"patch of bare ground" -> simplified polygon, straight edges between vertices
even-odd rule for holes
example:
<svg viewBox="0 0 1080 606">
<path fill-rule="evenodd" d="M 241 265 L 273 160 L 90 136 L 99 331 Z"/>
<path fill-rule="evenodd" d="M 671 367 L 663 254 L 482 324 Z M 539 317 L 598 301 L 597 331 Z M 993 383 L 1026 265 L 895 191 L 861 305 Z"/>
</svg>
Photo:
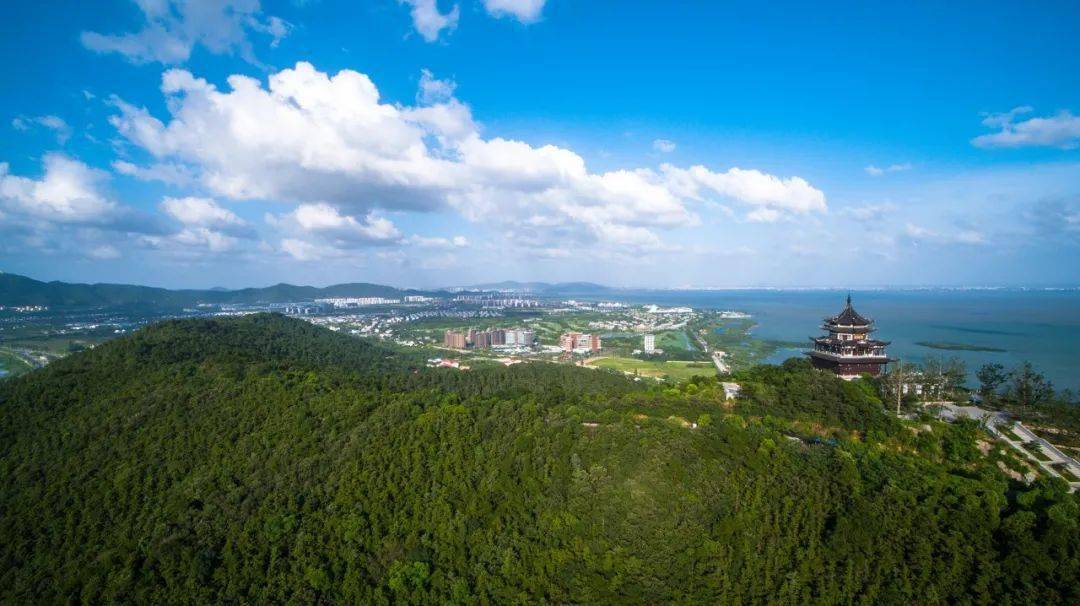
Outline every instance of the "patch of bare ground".
<svg viewBox="0 0 1080 606">
<path fill-rule="evenodd" d="M 1003 461 L 998 461 L 997 464 L 998 468 L 1007 476 L 1014 480 L 1019 481 L 1025 481 L 1024 476 L 1018 472 L 1009 468 Z"/>
<path fill-rule="evenodd" d="M 689 428 L 693 425 L 688 420 L 683 417 L 677 416 L 671 416 L 666 419 L 670 422 L 676 423 L 680 425 L 685 428 Z"/>
</svg>

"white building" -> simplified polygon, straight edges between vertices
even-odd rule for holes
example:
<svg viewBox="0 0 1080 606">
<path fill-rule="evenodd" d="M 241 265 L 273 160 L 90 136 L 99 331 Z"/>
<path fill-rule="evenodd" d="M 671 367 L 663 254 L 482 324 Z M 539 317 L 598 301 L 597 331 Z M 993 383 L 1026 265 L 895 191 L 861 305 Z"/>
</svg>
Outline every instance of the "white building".
<svg viewBox="0 0 1080 606">
<path fill-rule="evenodd" d="M 731 382 L 722 382 L 721 384 L 726 400 L 733 400 L 740 395 L 741 389 L 737 383 Z"/>
<path fill-rule="evenodd" d="M 658 314 L 689 314 L 693 312 L 692 307 L 676 307 L 664 308 L 653 304 L 645 305 L 644 309 L 647 313 Z"/>
<path fill-rule="evenodd" d="M 346 308 L 377 305 L 382 305 L 399 304 L 402 300 L 379 297 L 347 297 L 343 298 L 332 298 L 316 299 L 315 302 L 329 304 L 336 308 Z"/>
<path fill-rule="evenodd" d="M 655 353 L 656 350 L 655 345 L 655 335 L 651 334 L 647 334 L 643 336 L 643 349 L 644 353 L 649 354 Z"/>
<path fill-rule="evenodd" d="M 505 345 L 512 346 L 531 347 L 535 339 L 535 332 L 531 329 L 515 328 L 506 330 L 506 336 Z"/>
</svg>

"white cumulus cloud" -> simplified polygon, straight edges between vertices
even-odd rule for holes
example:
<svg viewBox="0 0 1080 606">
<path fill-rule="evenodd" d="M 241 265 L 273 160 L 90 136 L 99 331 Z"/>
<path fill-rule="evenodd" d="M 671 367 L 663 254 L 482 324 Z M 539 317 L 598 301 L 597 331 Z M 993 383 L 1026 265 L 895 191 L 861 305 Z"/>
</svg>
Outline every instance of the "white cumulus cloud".
<svg viewBox="0 0 1080 606">
<path fill-rule="evenodd" d="M 981 245 L 987 243 L 985 235 L 978 231 L 970 229 L 957 229 L 945 231 L 941 231 L 928 228 L 908 222 L 905 226 L 903 234 L 906 238 L 914 242 L 926 242 L 940 244 L 952 244 Z"/>
<path fill-rule="evenodd" d="M 972 145 L 983 148 L 1050 147 L 1065 149 L 1074 149 L 1080 146 L 1080 116 L 1075 116 L 1066 109 L 1047 117 L 1034 117 L 1018 121 L 1018 117 L 1032 112 L 1033 108 L 1029 106 L 1022 106 L 1003 113 L 988 114 L 983 121 L 984 125 L 993 128 L 998 128 L 997 132 L 981 135 L 972 139 Z"/>
<path fill-rule="evenodd" d="M 653 141 L 652 146 L 655 151 L 666 153 L 672 153 L 676 148 L 676 143 L 666 139 L 657 139 Z"/>
<path fill-rule="evenodd" d="M 0 200 L 9 211 L 21 213 L 54 222 L 77 223 L 104 223 L 115 217 L 119 207 L 103 193 L 103 184 L 108 178 L 108 174 L 64 155 L 53 153 L 45 156 L 43 162 L 45 173 L 40 180 L 8 174 L 7 164 L 0 165 Z"/>
<path fill-rule="evenodd" d="M 45 155 L 42 161 L 44 172 L 40 177 L 12 175 L 6 163 L 0 163 L 0 250 L 13 250 L 22 253 L 31 248 L 38 253 L 84 256 L 95 259 L 115 258 L 120 253 L 114 244 L 133 238 L 165 233 L 167 229 L 157 218 L 124 205 L 113 199 L 108 190 L 109 173 L 92 167 L 62 154 L 53 153 Z"/>
<path fill-rule="evenodd" d="M 406 241 L 407 244 L 426 248 L 443 249 L 464 248 L 469 246 L 469 242 L 466 237 L 459 235 L 451 238 L 439 237 L 431 237 L 416 235 L 412 235 Z"/>
<path fill-rule="evenodd" d="M 410 13 L 415 29 L 426 41 L 433 42 L 437 40 L 443 30 L 450 31 L 454 30 L 457 25 L 460 11 L 458 5 L 454 4 L 449 12 L 443 14 L 439 9 L 437 0 L 399 0 L 400 3 L 410 6 Z"/>
<path fill-rule="evenodd" d="M 402 242 L 402 234 L 391 221 L 371 211 L 361 218 L 343 214 L 337 208 L 322 202 L 298 205 L 293 211 L 280 215 L 267 214 L 266 221 L 287 236 L 282 241 L 282 250 L 297 259 L 304 260 L 337 256 L 343 251 L 374 246 L 394 245 Z"/>
<path fill-rule="evenodd" d="M 117 173 L 143 181 L 157 181 L 175 186 L 190 185 L 195 181 L 191 170 L 182 165 L 164 163 L 143 167 L 126 161 L 118 160 L 112 163 L 112 167 Z"/>
<path fill-rule="evenodd" d="M 110 260 L 120 258 L 121 254 L 117 248 L 111 245 L 105 244 L 91 248 L 88 252 L 88 256 L 94 259 L 103 260 Z"/>
<path fill-rule="evenodd" d="M 267 84 L 240 75 L 228 78 L 229 90 L 221 90 L 186 71 L 175 69 L 164 73 L 162 87 L 170 114 L 165 121 L 118 99 L 113 102 L 119 113 L 110 120 L 123 136 L 155 157 L 155 166 L 168 165 L 198 180 L 211 194 L 222 198 L 288 201 L 301 205 L 293 212 L 274 220 L 297 231 L 288 238 L 300 242 L 317 233 L 323 247 L 358 240 L 372 242 L 401 240 L 395 229 L 378 211 L 425 211 L 453 209 L 472 221 L 498 224 L 515 232 L 515 241 L 539 250 L 560 242 L 638 249 L 658 246 L 658 230 L 698 225 L 700 203 L 720 201 L 763 211 L 754 218 L 825 212 L 825 195 L 800 176 L 779 177 L 751 169 L 712 170 L 704 166 L 644 168 L 592 172 L 580 155 L 570 149 L 482 135 L 468 106 L 453 97 L 454 84 L 422 72 L 417 106 L 386 103 L 368 76 L 348 69 L 331 76 L 304 62 L 270 75 Z M 281 248 L 311 258 L 319 249 L 292 244 Z M 142 167 L 124 167 L 135 175 Z"/>
<path fill-rule="evenodd" d="M 910 170 L 914 167 L 911 163 L 898 163 L 883 167 L 879 167 L 875 165 L 869 165 L 864 169 L 867 174 L 876 177 L 882 176 L 887 173 L 892 173 Z"/>
<path fill-rule="evenodd" d="M 257 32 L 270 37 L 273 47 L 290 32 L 291 25 L 277 17 L 263 15 L 259 0 L 134 0 L 143 16 L 144 22 L 139 31 L 117 34 L 106 34 L 95 32 L 82 32 L 80 41 L 88 49 L 102 53 L 118 53 L 134 63 L 160 62 L 166 64 L 178 64 L 187 61 L 196 45 L 200 45 L 215 55 L 237 52 L 247 61 L 256 63 L 248 36 L 249 32 Z"/>
<path fill-rule="evenodd" d="M 245 224 L 236 214 L 220 206 L 213 199 L 193 197 L 184 198 L 165 198 L 161 204 L 163 211 L 185 225 L 207 227 L 227 227 Z"/>
<path fill-rule="evenodd" d="M 72 130 L 65 120 L 56 115 L 44 115 L 35 117 L 18 116 L 12 120 L 12 127 L 20 131 L 26 131 L 35 126 L 43 127 L 52 131 L 55 135 L 58 143 L 62 145 L 66 143 L 72 134 Z"/>
<path fill-rule="evenodd" d="M 497 17 L 512 17 L 523 23 L 533 23 L 540 19 L 546 0 L 483 0 L 484 7 L 490 15 Z"/>
</svg>

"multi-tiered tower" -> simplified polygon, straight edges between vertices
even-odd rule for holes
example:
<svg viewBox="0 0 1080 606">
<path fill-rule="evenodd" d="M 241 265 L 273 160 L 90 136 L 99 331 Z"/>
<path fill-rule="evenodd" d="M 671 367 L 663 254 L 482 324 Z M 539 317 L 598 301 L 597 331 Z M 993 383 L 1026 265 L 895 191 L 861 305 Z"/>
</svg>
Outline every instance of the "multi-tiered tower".
<svg viewBox="0 0 1080 606">
<path fill-rule="evenodd" d="M 885 352 L 888 342 L 873 339 L 869 335 L 875 331 L 872 320 L 862 316 L 853 309 L 849 293 L 845 307 L 838 315 L 825 319 L 822 329 L 828 332 L 828 336 L 812 337 L 813 349 L 806 352 L 815 367 L 831 371 L 846 380 L 854 379 L 865 373 L 874 376 L 880 375 L 886 364 L 890 361 Z"/>
</svg>

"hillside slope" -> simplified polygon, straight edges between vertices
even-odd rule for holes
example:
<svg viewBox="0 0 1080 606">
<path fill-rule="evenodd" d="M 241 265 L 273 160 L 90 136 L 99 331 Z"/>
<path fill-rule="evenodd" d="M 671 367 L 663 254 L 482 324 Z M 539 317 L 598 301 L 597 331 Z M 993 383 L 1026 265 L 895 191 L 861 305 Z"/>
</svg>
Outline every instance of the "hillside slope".
<svg viewBox="0 0 1080 606">
<path fill-rule="evenodd" d="M 762 374 L 753 406 L 763 406 L 788 384 L 823 390 L 844 404 L 836 414 L 826 398 L 792 412 L 850 428 L 837 446 L 784 439 L 779 419 L 730 415 L 712 381 L 697 381 L 676 389 L 644 388 L 618 375 L 566 366 L 536 364 L 463 372 L 421 369 L 415 356 L 277 316 L 164 322 L 0 385 L 0 602 L 7 603 L 626 603 L 794 604 L 1077 603 L 1080 540 L 1078 501 L 1056 484 L 1012 486 L 974 449 L 972 428 L 939 425 L 915 438 L 881 420 L 847 418 L 884 414 L 846 401 L 863 397 L 799 364 Z"/>
</svg>

